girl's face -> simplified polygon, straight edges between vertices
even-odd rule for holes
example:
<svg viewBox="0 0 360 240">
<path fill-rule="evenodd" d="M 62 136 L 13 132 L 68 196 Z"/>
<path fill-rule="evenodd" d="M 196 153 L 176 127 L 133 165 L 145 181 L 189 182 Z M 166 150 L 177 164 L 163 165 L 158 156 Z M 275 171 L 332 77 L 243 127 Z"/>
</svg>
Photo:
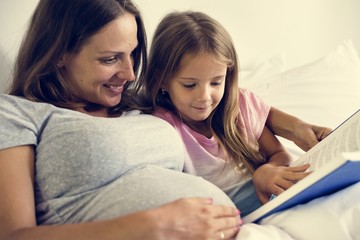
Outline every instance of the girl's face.
<svg viewBox="0 0 360 240">
<path fill-rule="evenodd" d="M 225 82 L 227 67 L 226 63 L 218 61 L 214 55 L 205 53 L 193 56 L 195 55 L 186 55 L 181 62 L 181 67 L 179 72 L 171 79 L 165 88 L 168 92 L 172 102 L 181 115 L 182 119 L 186 122 L 195 124 L 198 122 L 206 120 L 214 109 L 217 107 L 223 96 L 225 87 Z"/>
<path fill-rule="evenodd" d="M 133 60 L 132 53 L 137 46 L 138 42 L 137 37 L 137 24 L 133 15 L 127 13 L 108 24 L 96 34 L 91 37 L 77 53 L 73 54 L 67 53 L 63 57 L 59 62 L 62 77 L 70 84 L 76 97 L 89 103 L 93 103 L 107 107 L 111 107 L 117 105 L 121 100 L 121 96 L 126 82 L 135 80 L 135 75 L 133 71 Z"/>
</svg>

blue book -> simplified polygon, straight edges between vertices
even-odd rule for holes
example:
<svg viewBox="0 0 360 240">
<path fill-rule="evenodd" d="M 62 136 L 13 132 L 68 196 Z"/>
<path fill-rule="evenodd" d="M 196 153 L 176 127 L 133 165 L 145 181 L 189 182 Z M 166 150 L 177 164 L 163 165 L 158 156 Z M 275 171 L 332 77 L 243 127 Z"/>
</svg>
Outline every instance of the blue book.
<svg viewBox="0 0 360 240">
<path fill-rule="evenodd" d="M 306 163 L 310 163 L 309 171 L 313 172 L 276 197 L 272 197 L 270 201 L 243 218 L 243 221 L 248 223 L 251 222 L 257 223 L 262 219 L 274 213 L 288 209 L 299 204 L 304 204 L 314 199 L 331 194 L 360 181 L 360 110 L 359 110 L 341 124 L 328 136 L 307 152 L 297 160 L 292 163 L 291 166 L 298 166 Z"/>
</svg>

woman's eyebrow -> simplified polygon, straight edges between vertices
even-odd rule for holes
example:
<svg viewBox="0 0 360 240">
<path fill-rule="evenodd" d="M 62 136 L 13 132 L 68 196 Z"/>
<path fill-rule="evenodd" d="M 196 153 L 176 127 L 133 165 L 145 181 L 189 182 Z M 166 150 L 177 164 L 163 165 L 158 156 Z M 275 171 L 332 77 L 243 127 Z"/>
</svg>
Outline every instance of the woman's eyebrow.
<svg viewBox="0 0 360 240">
<path fill-rule="evenodd" d="M 106 50 L 104 51 L 99 51 L 96 53 L 103 54 L 111 54 L 116 55 L 125 53 L 122 51 L 118 51 Z"/>
</svg>

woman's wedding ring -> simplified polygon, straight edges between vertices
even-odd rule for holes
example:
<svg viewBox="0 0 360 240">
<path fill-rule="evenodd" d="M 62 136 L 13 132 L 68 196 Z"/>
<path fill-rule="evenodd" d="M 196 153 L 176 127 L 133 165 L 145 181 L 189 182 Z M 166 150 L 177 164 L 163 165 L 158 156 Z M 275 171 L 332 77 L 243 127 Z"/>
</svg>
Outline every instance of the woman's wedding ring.
<svg viewBox="0 0 360 240">
<path fill-rule="evenodd" d="M 221 231 L 220 234 L 220 239 L 223 240 L 225 239 L 225 235 L 223 231 Z"/>
</svg>

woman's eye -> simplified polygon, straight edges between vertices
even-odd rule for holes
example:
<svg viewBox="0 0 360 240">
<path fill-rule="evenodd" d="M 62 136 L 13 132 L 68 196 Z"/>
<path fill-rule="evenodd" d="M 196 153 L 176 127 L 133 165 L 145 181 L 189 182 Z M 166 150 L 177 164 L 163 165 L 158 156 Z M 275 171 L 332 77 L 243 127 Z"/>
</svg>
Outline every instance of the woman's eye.
<svg viewBox="0 0 360 240">
<path fill-rule="evenodd" d="M 111 64 L 116 62 L 117 60 L 117 58 L 116 57 L 113 57 L 109 58 L 101 59 L 101 62 L 107 64 Z"/>
</svg>

